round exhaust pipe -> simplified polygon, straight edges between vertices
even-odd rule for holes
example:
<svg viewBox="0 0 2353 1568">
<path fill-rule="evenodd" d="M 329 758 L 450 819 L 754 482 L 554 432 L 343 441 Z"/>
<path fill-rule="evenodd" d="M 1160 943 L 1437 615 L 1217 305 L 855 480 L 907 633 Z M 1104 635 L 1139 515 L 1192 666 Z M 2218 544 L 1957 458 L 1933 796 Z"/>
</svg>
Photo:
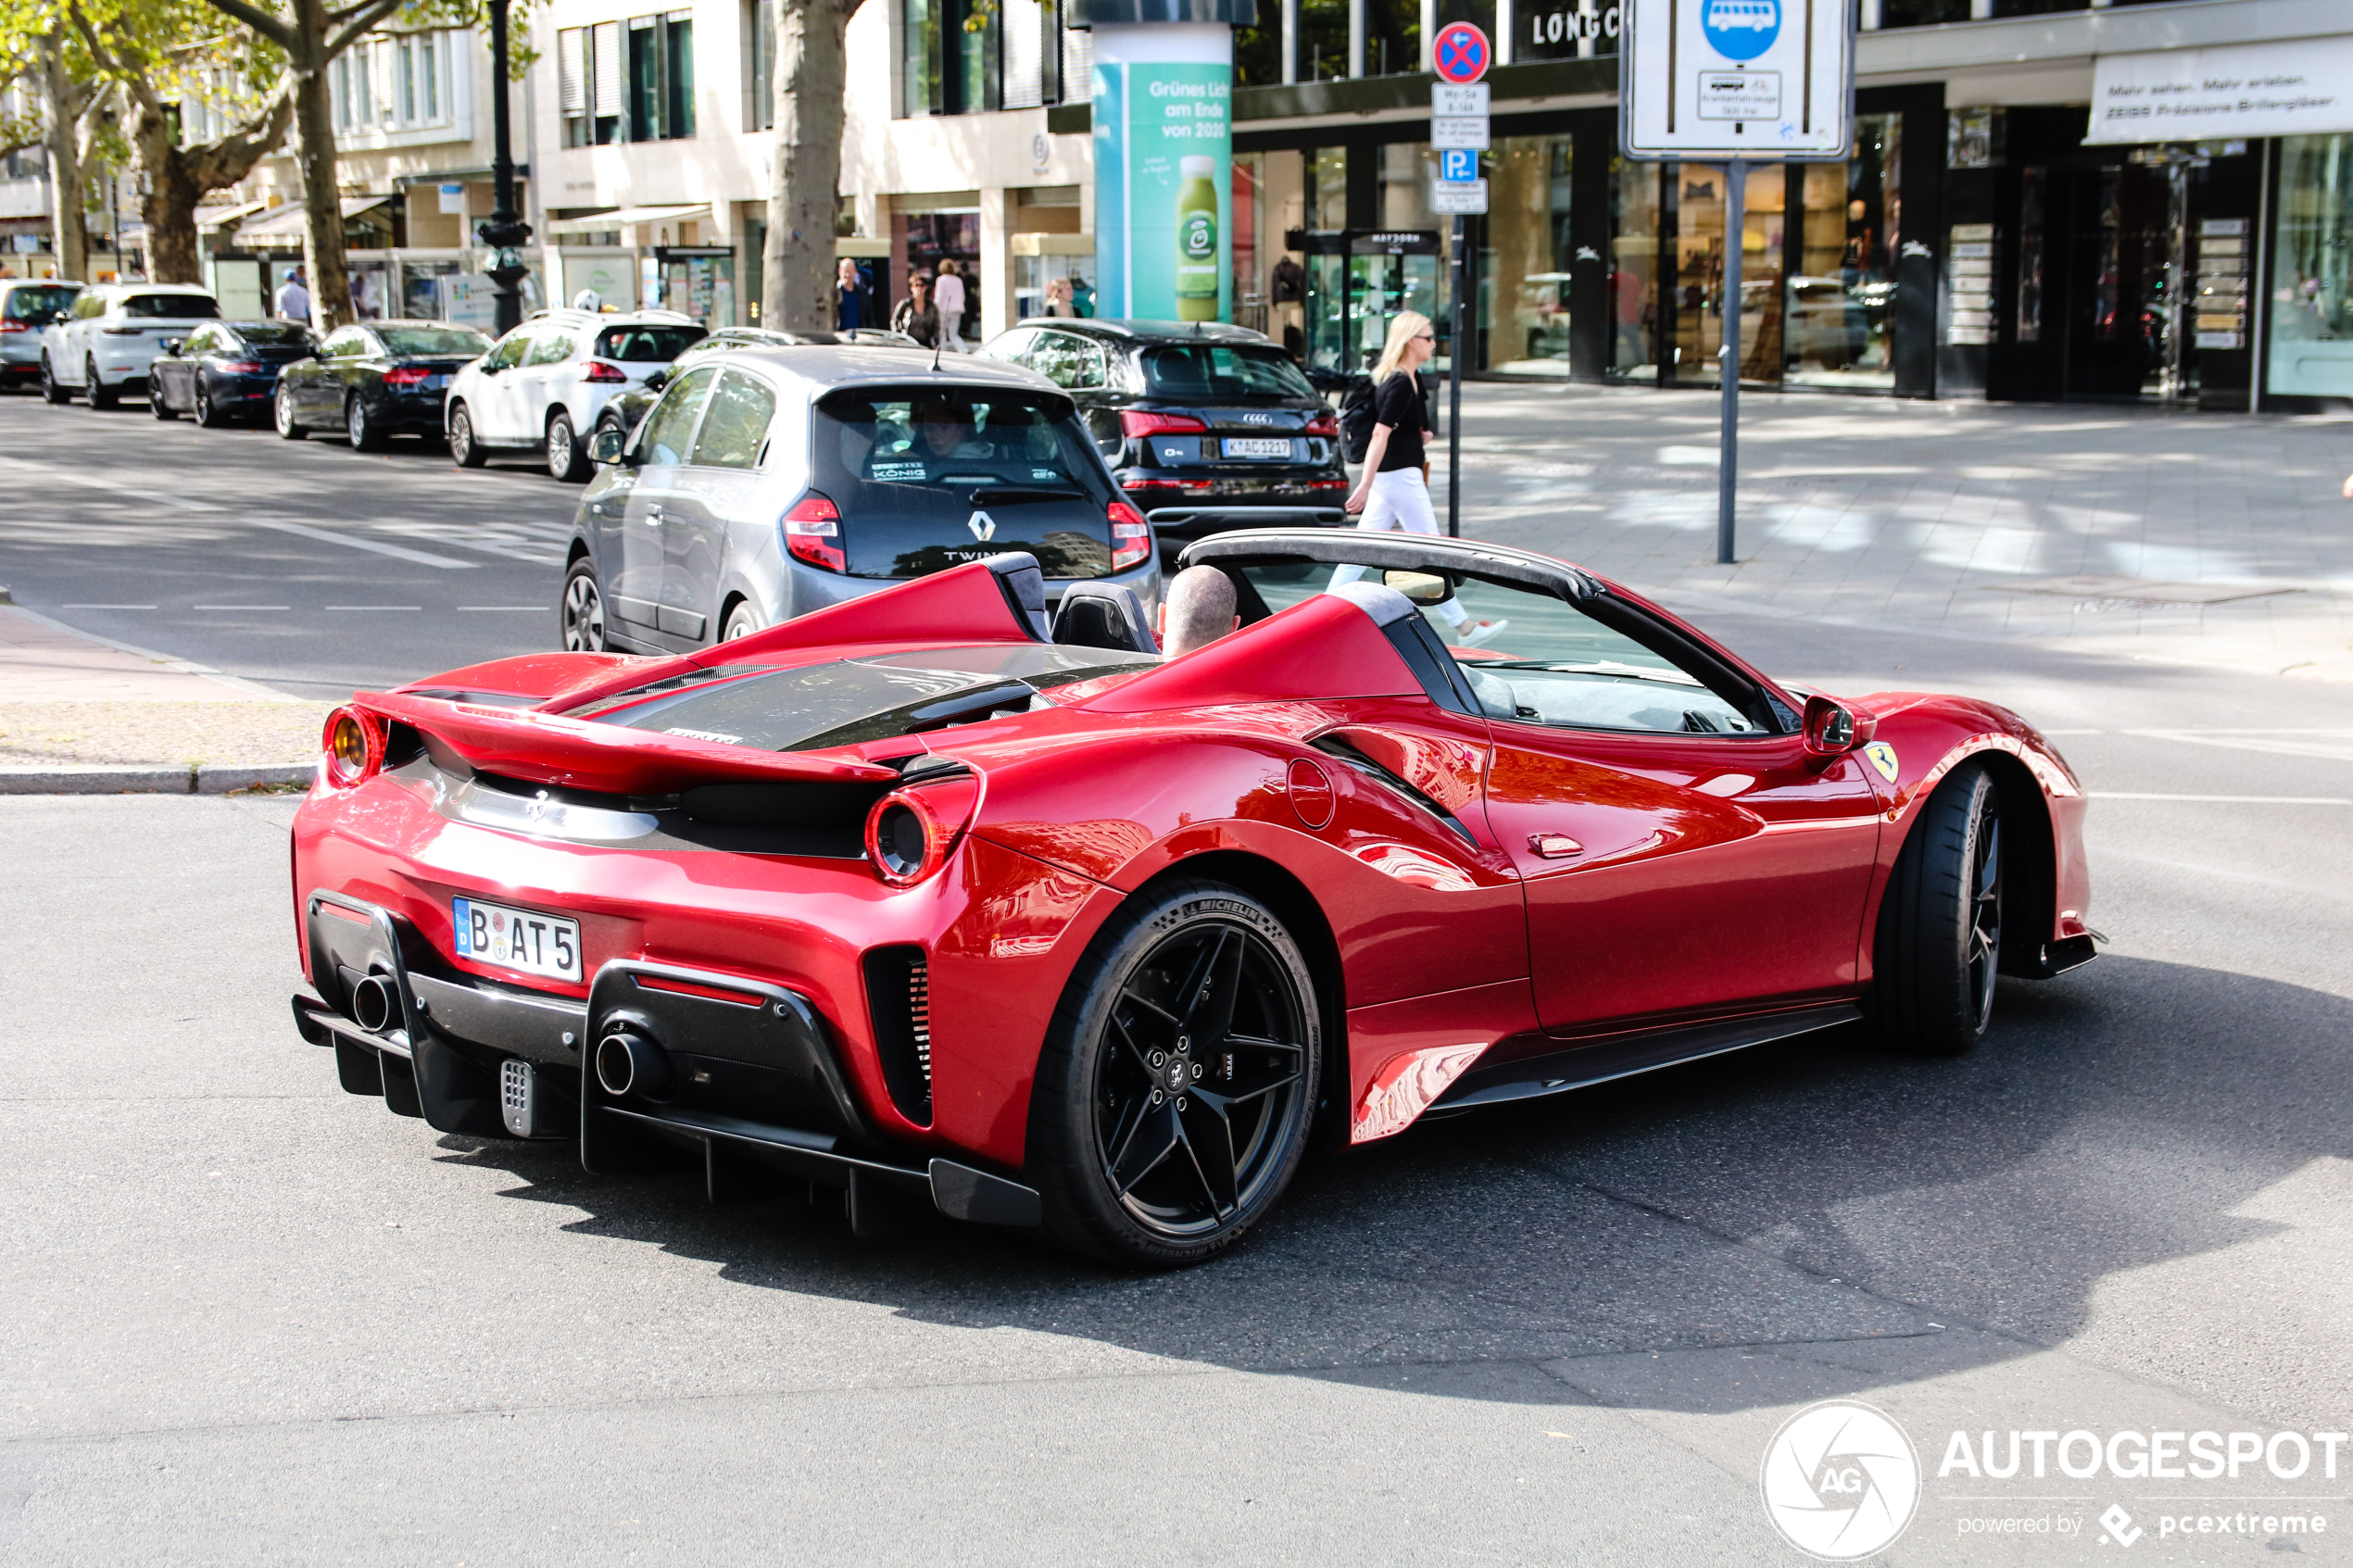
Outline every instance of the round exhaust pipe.
<svg viewBox="0 0 2353 1568">
<path fill-rule="evenodd" d="M 607 1095 L 616 1098 L 635 1095 L 657 1099 L 668 1096 L 674 1085 L 674 1074 L 668 1054 L 651 1040 L 628 1030 L 615 1030 L 599 1040 L 593 1061 L 598 1083 Z"/>
<path fill-rule="evenodd" d="M 382 1033 L 404 1021 L 397 990 L 389 975 L 369 974 L 351 988 L 353 1016 L 361 1028 L 371 1033 Z"/>
</svg>

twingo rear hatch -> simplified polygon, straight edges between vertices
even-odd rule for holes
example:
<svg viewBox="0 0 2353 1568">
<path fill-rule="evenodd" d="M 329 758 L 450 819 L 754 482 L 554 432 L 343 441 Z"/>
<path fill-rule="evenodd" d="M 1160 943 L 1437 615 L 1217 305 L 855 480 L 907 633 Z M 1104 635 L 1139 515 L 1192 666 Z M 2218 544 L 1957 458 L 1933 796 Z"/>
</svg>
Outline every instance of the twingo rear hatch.
<svg viewBox="0 0 2353 1568">
<path fill-rule="evenodd" d="M 1013 386 L 934 385 L 911 387 L 864 386 L 836 391 L 817 402 L 812 418 L 813 486 L 837 507 L 849 575 L 908 579 L 1013 550 L 1035 556 L 1048 579 L 1101 578 L 1144 558 L 1115 562 L 1110 507 L 1120 500 L 1067 396 Z"/>
</svg>

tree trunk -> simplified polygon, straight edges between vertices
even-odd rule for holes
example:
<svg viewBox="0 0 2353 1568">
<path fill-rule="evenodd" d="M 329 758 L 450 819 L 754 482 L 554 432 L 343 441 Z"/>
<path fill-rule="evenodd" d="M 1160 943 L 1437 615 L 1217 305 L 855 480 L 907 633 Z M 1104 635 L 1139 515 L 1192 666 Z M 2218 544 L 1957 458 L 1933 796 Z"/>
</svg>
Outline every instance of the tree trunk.
<svg viewBox="0 0 2353 1568">
<path fill-rule="evenodd" d="M 42 39 L 39 51 L 43 83 L 47 103 L 47 147 L 51 176 L 53 212 L 53 251 L 59 278 L 87 281 L 88 250 L 84 220 L 84 192 L 79 151 L 77 121 L 87 99 L 66 74 L 61 41 L 54 32 Z"/>
<path fill-rule="evenodd" d="M 140 161 L 149 179 L 142 210 L 148 232 L 149 276 L 158 282 L 202 283 L 203 278 L 194 211 L 208 193 L 234 185 L 283 141 L 292 116 L 292 96 L 283 91 L 275 94 L 256 118 L 212 141 L 183 148 L 175 142 L 175 127 L 163 104 L 150 94 L 141 94 L 134 132 Z"/>
<path fill-rule="evenodd" d="M 292 18 L 299 49 L 289 51 L 289 68 L 296 73 L 295 102 L 296 149 L 305 207 L 304 261 L 315 327 L 323 333 L 354 320 L 345 245 L 326 52 L 329 25 L 322 0 L 295 0 Z"/>
<path fill-rule="evenodd" d="M 762 326 L 784 331 L 831 331 L 835 325 L 836 230 L 843 137 L 847 27 L 861 0 L 780 0 L 776 41 L 774 170 L 762 264 Z"/>
</svg>

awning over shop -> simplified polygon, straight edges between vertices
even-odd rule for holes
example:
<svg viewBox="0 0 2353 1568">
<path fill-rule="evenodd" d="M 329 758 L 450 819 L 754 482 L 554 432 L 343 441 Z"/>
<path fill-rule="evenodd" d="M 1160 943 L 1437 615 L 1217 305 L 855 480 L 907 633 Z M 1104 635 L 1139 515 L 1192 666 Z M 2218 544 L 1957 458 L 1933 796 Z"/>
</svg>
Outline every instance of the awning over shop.
<svg viewBox="0 0 2353 1568">
<path fill-rule="evenodd" d="M 238 238 L 245 240 L 265 239 L 274 236 L 299 236 L 304 229 L 304 207 L 298 202 L 289 202 L 245 221 L 237 229 Z M 389 194 L 341 198 L 342 216 L 346 220 L 395 199 Z"/>
<path fill-rule="evenodd" d="M 709 203 L 686 206 L 626 207 L 586 217 L 550 221 L 545 231 L 551 236 L 569 235 L 609 232 L 624 226 L 670 225 L 711 219 L 712 207 Z"/>
<path fill-rule="evenodd" d="M 249 202 L 210 206 L 200 205 L 194 209 L 194 218 L 196 228 L 203 230 L 233 226 L 245 217 L 266 209 L 268 203 L 262 199 Z"/>
</svg>

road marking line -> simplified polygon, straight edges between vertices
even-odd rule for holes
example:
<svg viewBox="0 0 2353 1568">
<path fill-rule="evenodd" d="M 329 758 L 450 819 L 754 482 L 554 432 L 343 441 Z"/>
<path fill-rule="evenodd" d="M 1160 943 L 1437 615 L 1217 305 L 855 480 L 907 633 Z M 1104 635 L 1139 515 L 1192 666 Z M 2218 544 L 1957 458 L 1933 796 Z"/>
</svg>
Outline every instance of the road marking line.
<svg viewBox="0 0 2353 1568">
<path fill-rule="evenodd" d="M 422 607 L 411 605 L 329 605 L 321 608 L 332 612 L 353 612 L 384 611 L 418 612 Z"/>
<path fill-rule="evenodd" d="M 155 610 L 157 607 L 154 605 L 72 603 L 59 607 L 66 609 L 145 610 Z"/>
<path fill-rule="evenodd" d="M 2207 795 L 2094 791 L 2088 793 L 2090 798 L 2171 802 L 2321 805 L 2338 806 L 2353 805 L 2353 797 L 2335 797 Z"/>
<path fill-rule="evenodd" d="M 289 611 L 291 607 L 283 605 L 200 605 L 187 606 L 190 610 L 204 611 Z"/>
<path fill-rule="evenodd" d="M 282 532 L 319 541 L 377 553 L 418 563 L 447 569 L 475 569 L 481 564 L 377 541 L 296 523 L 261 519 L 247 519 L 252 526 Z"/>
<path fill-rule="evenodd" d="M 496 612 L 539 613 L 550 607 L 539 606 L 461 606 L 456 608 L 459 612 Z"/>
</svg>

